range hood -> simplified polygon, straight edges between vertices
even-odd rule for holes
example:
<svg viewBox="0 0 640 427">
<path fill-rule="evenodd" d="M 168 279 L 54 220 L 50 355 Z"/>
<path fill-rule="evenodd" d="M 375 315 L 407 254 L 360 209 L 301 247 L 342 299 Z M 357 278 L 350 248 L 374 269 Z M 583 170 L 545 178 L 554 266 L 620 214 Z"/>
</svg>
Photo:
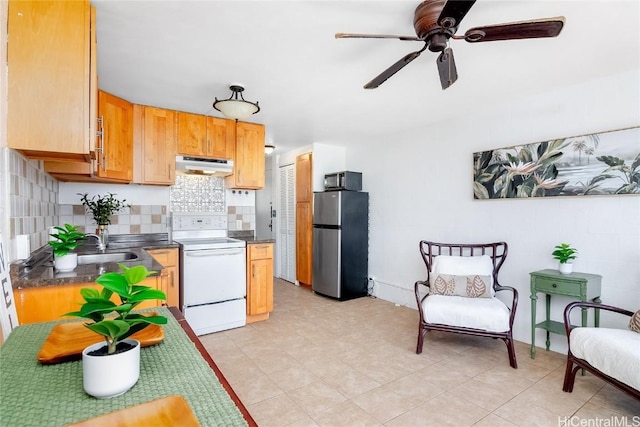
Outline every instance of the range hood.
<svg viewBox="0 0 640 427">
<path fill-rule="evenodd" d="M 190 174 L 214 176 L 221 177 L 228 176 L 233 174 L 233 161 L 225 159 L 216 159 L 188 156 L 177 155 L 176 158 L 176 174 Z"/>
</svg>

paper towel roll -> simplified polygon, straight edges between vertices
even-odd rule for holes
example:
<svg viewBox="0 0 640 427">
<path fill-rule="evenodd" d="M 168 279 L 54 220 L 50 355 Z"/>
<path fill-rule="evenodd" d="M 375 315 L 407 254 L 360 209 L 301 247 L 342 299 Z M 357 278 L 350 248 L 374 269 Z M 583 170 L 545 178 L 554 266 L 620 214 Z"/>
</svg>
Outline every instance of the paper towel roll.
<svg viewBox="0 0 640 427">
<path fill-rule="evenodd" d="M 15 240 L 16 248 L 15 254 L 17 259 L 25 259 L 29 257 L 31 252 L 30 247 L 30 236 L 26 234 L 17 235 Z"/>
</svg>

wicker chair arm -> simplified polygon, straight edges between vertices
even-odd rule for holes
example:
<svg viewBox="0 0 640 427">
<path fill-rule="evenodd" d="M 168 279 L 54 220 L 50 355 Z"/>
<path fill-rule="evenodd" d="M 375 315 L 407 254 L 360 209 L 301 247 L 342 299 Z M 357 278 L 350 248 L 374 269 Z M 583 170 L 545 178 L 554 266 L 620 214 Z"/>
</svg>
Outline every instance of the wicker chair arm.
<svg viewBox="0 0 640 427">
<path fill-rule="evenodd" d="M 494 287 L 496 293 L 502 291 L 512 291 L 512 301 L 510 309 L 510 317 L 509 322 L 511 328 L 516 317 L 515 316 L 516 308 L 518 303 L 519 295 L 518 290 L 513 287 L 509 286 L 505 286 L 498 284 Z"/>
<path fill-rule="evenodd" d="M 417 304 L 420 311 L 421 312 L 422 311 L 421 304 L 424 299 L 429 295 L 430 287 L 430 285 L 428 281 L 416 281 L 414 286 L 414 290 Z M 423 291 L 425 290 L 420 287 L 423 286 L 427 288 L 429 290 L 426 292 Z"/>
<path fill-rule="evenodd" d="M 570 333 L 573 328 L 570 322 L 570 314 L 573 309 L 578 307 L 583 308 L 591 308 L 614 312 L 631 317 L 634 313 L 628 310 L 614 306 L 606 305 L 599 303 L 584 301 L 576 301 L 567 305 L 564 311 L 564 320 L 565 328 L 567 339 L 569 339 Z"/>
</svg>

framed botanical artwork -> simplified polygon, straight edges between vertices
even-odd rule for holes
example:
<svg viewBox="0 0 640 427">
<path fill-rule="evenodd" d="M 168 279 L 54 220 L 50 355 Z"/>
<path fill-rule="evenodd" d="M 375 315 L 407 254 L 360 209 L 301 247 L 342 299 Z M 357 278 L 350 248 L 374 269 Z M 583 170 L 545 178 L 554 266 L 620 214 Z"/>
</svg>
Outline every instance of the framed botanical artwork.
<svg viewBox="0 0 640 427">
<path fill-rule="evenodd" d="M 612 131 L 557 139 L 473 153 L 474 199 L 526 198 L 535 197 L 640 194 L 640 127 L 635 127 Z"/>
</svg>

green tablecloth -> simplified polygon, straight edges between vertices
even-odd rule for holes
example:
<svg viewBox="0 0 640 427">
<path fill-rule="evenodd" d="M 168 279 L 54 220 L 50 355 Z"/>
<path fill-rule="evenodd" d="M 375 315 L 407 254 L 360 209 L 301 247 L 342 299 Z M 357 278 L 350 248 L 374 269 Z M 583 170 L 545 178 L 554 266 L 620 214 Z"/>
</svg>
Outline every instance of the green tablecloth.
<svg viewBox="0 0 640 427">
<path fill-rule="evenodd" d="M 0 426 L 60 426 L 119 410 L 170 395 L 181 395 L 186 399 L 202 426 L 247 426 L 246 422 L 210 367 L 203 358 L 167 308 L 162 307 L 153 309 L 168 318 L 168 324 L 164 326 L 165 339 L 159 344 L 141 349 L 141 362 L 140 377 L 136 385 L 122 396 L 105 400 L 99 400 L 89 396 L 83 391 L 81 360 L 51 365 L 41 365 L 35 358 L 56 322 L 18 326 L 0 348 Z"/>
</svg>

